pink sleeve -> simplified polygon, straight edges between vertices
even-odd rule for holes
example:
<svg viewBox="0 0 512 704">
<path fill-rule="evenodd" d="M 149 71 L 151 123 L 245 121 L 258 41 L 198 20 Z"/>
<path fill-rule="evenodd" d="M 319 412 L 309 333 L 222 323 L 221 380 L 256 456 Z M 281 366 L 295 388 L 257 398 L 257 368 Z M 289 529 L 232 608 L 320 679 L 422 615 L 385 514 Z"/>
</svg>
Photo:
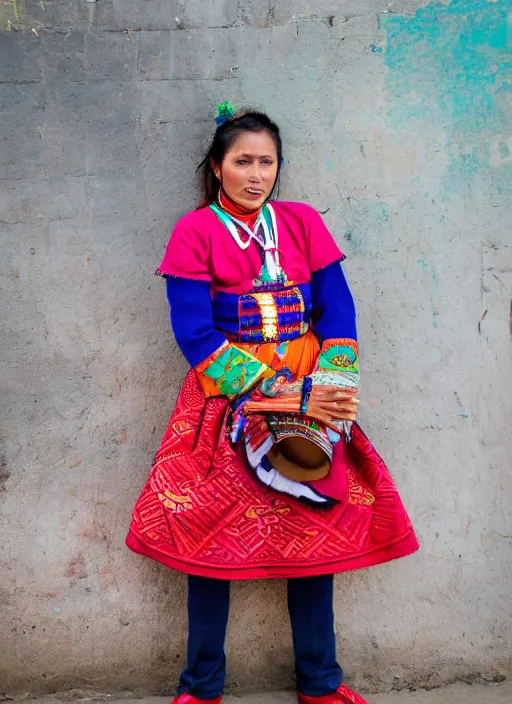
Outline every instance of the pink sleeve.
<svg viewBox="0 0 512 704">
<path fill-rule="evenodd" d="M 314 272 L 319 270 L 336 261 L 341 261 L 346 257 L 336 243 L 323 221 L 319 213 L 312 207 L 304 205 L 302 215 L 306 236 L 308 256 L 310 272 Z"/>
<path fill-rule="evenodd" d="M 170 236 L 163 259 L 156 273 L 162 276 L 173 276 L 202 281 L 212 281 L 208 266 L 209 252 L 209 243 L 208 228 L 202 226 L 202 219 L 199 211 L 193 211 L 180 219 L 176 224 Z"/>
</svg>

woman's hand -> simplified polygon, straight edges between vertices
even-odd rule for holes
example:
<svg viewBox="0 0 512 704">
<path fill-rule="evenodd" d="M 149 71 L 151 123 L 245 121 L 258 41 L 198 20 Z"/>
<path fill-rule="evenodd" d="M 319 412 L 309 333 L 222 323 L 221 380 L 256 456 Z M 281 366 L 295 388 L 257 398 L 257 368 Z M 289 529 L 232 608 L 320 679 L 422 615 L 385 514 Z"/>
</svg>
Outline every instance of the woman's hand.
<svg viewBox="0 0 512 704">
<path fill-rule="evenodd" d="M 314 419 L 323 423 L 336 432 L 339 432 L 339 424 L 343 421 L 355 421 L 357 416 L 359 401 L 356 397 L 358 392 L 357 389 L 321 386 L 313 385 L 307 406 L 306 414 Z"/>
<path fill-rule="evenodd" d="M 324 424 L 336 432 L 340 431 L 339 424 L 343 421 L 352 421 L 356 420 L 359 401 L 356 397 L 358 390 L 354 389 L 329 386 L 322 386 L 313 384 L 306 408 L 306 415 Z M 271 398 L 263 396 L 249 401 L 244 404 L 244 413 L 262 413 L 266 412 L 283 413 L 300 413 L 301 399 L 301 394 L 291 394 Z"/>
</svg>

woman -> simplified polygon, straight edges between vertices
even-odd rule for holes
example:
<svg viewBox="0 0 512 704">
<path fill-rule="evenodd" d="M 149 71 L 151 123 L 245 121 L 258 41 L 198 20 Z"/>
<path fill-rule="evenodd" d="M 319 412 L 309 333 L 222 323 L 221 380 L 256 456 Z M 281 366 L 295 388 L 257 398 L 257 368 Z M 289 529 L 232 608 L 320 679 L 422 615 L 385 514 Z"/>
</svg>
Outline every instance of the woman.
<svg viewBox="0 0 512 704">
<path fill-rule="evenodd" d="M 387 468 L 355 421 L 357 412 L 358 363 L 354 304 L 340 265 L 344 257 L 315 210 L 304 204 L 269 200 L 277 187 L 282 161 L 280 130 L 266 115 L 251 111 L 234 112 L 228 103 L 219 107 L 216 132 L 204 162 L 204 205 L 178 220 L 157 273 L 165 277 L 174 335 L 191 367 L 147 482 L 135 507 L 127 544 L 131 549 L 189 575 L 189 637 L 187 665 L 181 676 L 176 704 L 221 703 L 225 672 L 224 641 L 228 616 L 230 579 L 288 578 L 288 603 L 292 627 L 299 703 L 304 704 L 364 704 L 364 700 L 342 684 L 342 671 L 336 660 L 333 615 L 333 573 L 377 564 L 412 553 L 419 546 Z"/>
</svg>

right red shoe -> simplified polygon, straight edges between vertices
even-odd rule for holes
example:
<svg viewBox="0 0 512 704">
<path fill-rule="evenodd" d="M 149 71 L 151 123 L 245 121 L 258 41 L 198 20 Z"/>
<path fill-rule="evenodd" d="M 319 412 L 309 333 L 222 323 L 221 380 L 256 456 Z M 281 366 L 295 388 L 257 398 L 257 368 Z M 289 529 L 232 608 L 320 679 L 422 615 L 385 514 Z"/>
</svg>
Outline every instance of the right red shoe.
<svg viewBox="0 0 512 704">
<path fill-rule="evenodd" d="M 170 704 L 205 704 L 206 701 L 209 704 L 221 704 L 222 700 L 222 695 L 212 700 L 205 700 L 199 699 L 187 693 L 182 693 L 175 698 Z"/>
<path fill-rule="evenodd" d="M 369 704 L 361 696 L 349 689 L 346 685 L 342 684 L 336 691 L 330 694 L 315 697 L 298 693 L 298 700 L 299 704 Z"/>
</svg>

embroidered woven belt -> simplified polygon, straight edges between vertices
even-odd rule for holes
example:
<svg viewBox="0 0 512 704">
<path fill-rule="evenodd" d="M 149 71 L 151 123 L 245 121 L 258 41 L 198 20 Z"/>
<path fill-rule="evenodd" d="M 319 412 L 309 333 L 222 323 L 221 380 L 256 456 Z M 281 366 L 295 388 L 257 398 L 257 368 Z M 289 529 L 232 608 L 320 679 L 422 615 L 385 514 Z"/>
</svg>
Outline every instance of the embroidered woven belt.
<svg viewBox="0 0 512 704">
<path fill-rule="evenodd" d="M 239 296 L 238 304 L 239 326 L 238 335 L 229 337 L 240 342 L 258 344 L 256 343 L 277 342 L 295 339 L 307 332 L 309 325 L 308 315 L 306 311 L 303 297 L 298 286 L 276 292 L 267 292 L 246 294 Z"/>
</svg>

